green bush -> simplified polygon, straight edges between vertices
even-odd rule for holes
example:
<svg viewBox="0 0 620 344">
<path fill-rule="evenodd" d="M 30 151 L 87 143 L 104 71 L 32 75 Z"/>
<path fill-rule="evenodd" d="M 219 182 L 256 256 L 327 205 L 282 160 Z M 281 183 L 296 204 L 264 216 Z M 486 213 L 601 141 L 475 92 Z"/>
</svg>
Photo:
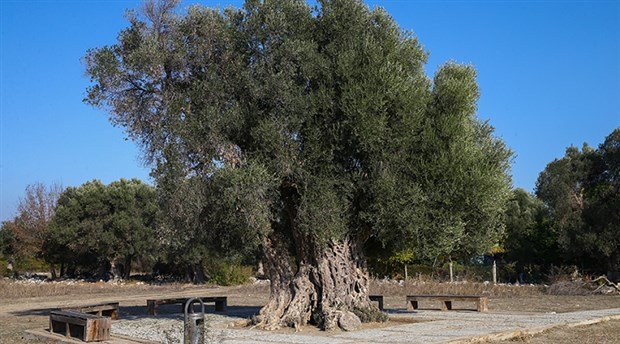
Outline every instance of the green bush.
<svg viewBox="0 0 620 344">
<path fill-rule="evenodd" d="M 5 257 L 0 257 L 0 277 L 14 277 L 14 273 L 22 273 L 29 272 L 33 273 L 40 272 L 46 272 L 49 270 L 49 266 L 41 259 L 36 258 L 32 257 L 18 257 L 14 260 L 13 265 L 13 272 L 7 269 L 8 263 L 8 259 Z"/>
<path fill-rule="evenodd" d="M 8 261 L 2 257 L 0 257 L 0 277 L 10 277 L 11 274 L 7 268 Z"/>
<path fill-rule="evenodd" d="M 251 266 L 243 265 L 239 263 L 225 260 L 212 260 L 205 264 L 205 272 L 209 278 L 209 282 L 215 284 L 223 286 L 237 285 L 247 283 L 249 279 L 253 274 L 253 269 Z"/>
<path fill-rule="evenodd" d="M 35 258 L 30 256 L 28 257 L 21 257 L 16 260 L 14 266 L 17 272 L 47 272 L 49 269 L 49 265 L 47 264 L 41 259 Z"/>
</svg>

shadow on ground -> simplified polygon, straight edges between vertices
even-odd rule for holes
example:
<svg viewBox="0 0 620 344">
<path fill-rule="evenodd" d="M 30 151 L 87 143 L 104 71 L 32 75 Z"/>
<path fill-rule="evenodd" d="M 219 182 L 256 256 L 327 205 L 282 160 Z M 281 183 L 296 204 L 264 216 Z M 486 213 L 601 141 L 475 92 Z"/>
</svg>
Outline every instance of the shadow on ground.
<svg viewBox="0 0 620 344">
<path fill-rule="evenodd" d="M 148 314 L 146 306 L 122 306 L 122 303 L 119 309 L 119 319 L 123 319 L 132 320 L 148 318 L 158 318 L 183 319 L 183 311 L 180 305 L 160 305 L 157 310 L 158 314 L 154 316 Z M 205 314 L 212 314 L 224 317 L 245 318 L 249 318 L 256 314 L 260 311 L 260 307 L 256 306 L 227 306 L 225 312 L 219 312 L 215 311 L 214 306 L 205 306 Z M 60 310 L 60 308 L 39 308 L 13 312 L 9 313 L 14 316 L 48 316 L 51 311 Z"/>
</svg>

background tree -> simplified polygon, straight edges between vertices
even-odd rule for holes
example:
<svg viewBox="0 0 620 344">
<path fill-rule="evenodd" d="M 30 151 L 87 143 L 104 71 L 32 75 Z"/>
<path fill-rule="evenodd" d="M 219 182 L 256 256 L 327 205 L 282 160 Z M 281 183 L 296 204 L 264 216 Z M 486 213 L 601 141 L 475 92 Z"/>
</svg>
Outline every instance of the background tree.
<svg viewBox="0 0 620 344">
<path fill-rule="evenodd" d="M 619 279 L 620 275 L 620 145 L 620 128 L 616 128 L 611 134 L 607 136 L 594 155 L 590 174 L 586 183 L 586 196 L 587 202 L 583 212 L 584 220 L 589 226 L 585 238 L 593 241 L 594 252 L 599 268 L 606 267 L 611 278 Z"/>
<path fill-rule="evenodd" d="M 565 259 L 589 272 L 617 271 L 620 263 L 618 232 L 620 228 L 619 172 L 620 138 L 620 129 L 615 129 L 596 150 L 584 144 L 582 151 L 575 147 L 569 147 L 564 157 L 549 163 L 538 179 L 536 186 L 536 193 L 549 209 L 550 215 L 558 232 L 558 241 Z"/>
<path fill-rule="evenodd" d="M 544 278 L 543 274 L 553 265 L 560 265 L 558 242 L 556 229 L 549 218 L 548 211 L 543 202 L 523 189 L 518 188 L 514 190 L 511 198 L 508 202 L 506 212 L 506 237 L 504 243 L 504 251 L 503 258 L 510 262 L 515 262 L 518 273 L 527 273 L 526 278 L 539 280 Z"/>
<path fill-rule="evenodd" d="M 484 251 L 502 232 L 503 201 L 509 196 L 508 160 L 511 153 L 492 134 L 492 127 L 474 118 L 478 92 L 473 68 L 452 63 L 441 67 L 432 83 L 422 70 L 427 57 L 414 35 L 403 31 L 385 11 L 379 8 L 372 10 L 357 0 L 320 1 L 316 9 L 299 0 L 250 1 L 240 9 L 217 10 L 196 6 L 180 17 L 174 14 L 175 1 L 148 2 L 142 17 L 130 15 L 130 26 L 119 34 L 119 43 L 91 50 L 84 59 L 92 82 L 86 102 L 108 110 L 112 123 L 124 127 L 128 135 L 142 144 L 162 196 L 162 207 L 173 223 L 167 227 L 191 253 L 188 259 L 198 263 L 206 248 L 222 253 L 261 251 L 271 282 L 271 298 L 256 320 L 267 328 L 302 325 L 310 321 L 326 329 L 336 327 L 344 314 L 367 321 L 384 317 L 370 302 L 368 292 L 369 281 L 363 249 L 368 240 L 379 242 L 390 252 L 414 249 L 417 256 L 430 259 L 442 254 Z M 213 248 L 205 243 L 215 238 Z"/>
<path fill-rule="evenodd" d="M 43 243 L 49 234 L 51 221 L 54 215 L 57 201 L 59 196 L 62 191 L 62 187 L 54 183 L 48 187 L 41 183 L 36 183 L 27 186 L 23 198 L 20 198 L 17 208 L 17 215 L 13 220 L 3 224 L 3 228 L 12 232 L 14 237 L 14 245 L 15 253 L 22 257 L 31 257 L 41 259 Z M 50 267 L 51 278 L 56 278 L 56 272 L 53 263 Z"/>
<path fill-rule="evenodd" d="M 129 278 L 132 262 L 139 258 L 145 258 L 156 253 L 157 244 L 155 234 L 159 209 L 154 188 L 136 179 L 128 180 L 122 179 L 106 186 L 97 180 L 86 183 L 79 187 L 69 187 L 59 198 L 57 211 L 54 218 L 52 235 L 46 243 L 47 257 L 66 263 L 71 270 L 82 267 L 87 271 L 99 267 L 100 273 L 104 274 L 109 271 L 114 278 Z"/>
<path fill-rule="evenodd" d="M 16 252 L 15 249 L 15 239 L 12 229 L 11 231 L 9 227 L 13 224 L 9 221 L 3 221 L 0 230 L 0 253 L 5 260 L 9 261 Z"/>
</svg>

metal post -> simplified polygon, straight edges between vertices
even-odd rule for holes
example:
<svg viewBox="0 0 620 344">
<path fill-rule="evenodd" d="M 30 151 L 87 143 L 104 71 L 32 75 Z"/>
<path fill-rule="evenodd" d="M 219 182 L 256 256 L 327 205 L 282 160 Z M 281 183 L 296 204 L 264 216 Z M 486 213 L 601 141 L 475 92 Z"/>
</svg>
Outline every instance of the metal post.
<svg viewBox="0 0 620 344">
<path fill-rule="evenodd" d="M 205 309 L 204 302 L 199 298 L 191 298 L 186 301 L 184 309 L 184 344 L 205 344 Z M 198 301 L 201 305 L 201 313 L 194 313 L 193 304 Z"/>
<path fill-rule="evenodd" d="M 492 272 L 493 284 L 497 284 L 497 271 L 496 262 L 495 260 L 493 261 Z"/>
<path fill-rule="evenodd" d="M 449 264 L 450 281 L 452 284 L 453 280 L 453 264 L 451 260 Z"/>
</svg>

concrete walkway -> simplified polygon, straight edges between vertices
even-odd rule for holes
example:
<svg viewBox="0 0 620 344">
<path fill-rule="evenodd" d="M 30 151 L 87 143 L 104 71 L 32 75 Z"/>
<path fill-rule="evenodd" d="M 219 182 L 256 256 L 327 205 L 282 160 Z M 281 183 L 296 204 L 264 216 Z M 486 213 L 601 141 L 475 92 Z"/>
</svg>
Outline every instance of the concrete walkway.
<svg viewBox="0 0 620 344">
<path fill-rule="evenodd" d="M 242 329 L 225 329 L 217 328 L 225 321 L 235 320 L 235 316 L 218 317 L 211 320 L 214 325 L 210 332 L 213 342 L 232 344 L 273 343 L 289 344 L 322 343 L 330 344 L 375 343 L 455 343 L 486 339 L 507 339 L 520 334 L 535 333 L 559 326 L 577 326 L 616 318 L 620 319 L 620 308 L 612 309 L 585 311 L 555 314 L 551 313 L 518 314 L 498 313 L 483 313 L 463 311 L 425 311 L 408 312 L 397 310 L 389 313 L 392 319 L 404 317 L 420 320 L 419 322 L 351 332 L 315 333 L 300 332 L 296 333 L 276 333 L 258 330 Z M 111 332 L 160 342 L 175 341 L 181 335 L 175 328 L 180 329 L 182 325 L 179 317 L 170 317 L 159 319 L 138 319 L 115 322 Z M 160 333 L 163 328 L 169 329 L 165 335 Z"/>
</svg>

